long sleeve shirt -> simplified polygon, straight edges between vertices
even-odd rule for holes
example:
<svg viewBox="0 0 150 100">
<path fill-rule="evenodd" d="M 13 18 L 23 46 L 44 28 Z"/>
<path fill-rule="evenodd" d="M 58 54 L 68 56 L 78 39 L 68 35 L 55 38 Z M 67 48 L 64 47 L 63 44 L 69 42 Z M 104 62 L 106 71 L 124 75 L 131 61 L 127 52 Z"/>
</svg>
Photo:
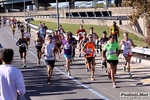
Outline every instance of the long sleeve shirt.
<svg viewBox="0 0 150 100">
<path fill-rule="evenodd" d="M 25 88 L 24 79 L 22 75 L 22 74 L 19 69 L 13 67 L 12 65 L 8 64 L 6 65 L 0 65 L 0 100 L 17 100 L 17 92 L 19 92 L 21 97 L 22 96 L 25 94 Z"/>
</svg>

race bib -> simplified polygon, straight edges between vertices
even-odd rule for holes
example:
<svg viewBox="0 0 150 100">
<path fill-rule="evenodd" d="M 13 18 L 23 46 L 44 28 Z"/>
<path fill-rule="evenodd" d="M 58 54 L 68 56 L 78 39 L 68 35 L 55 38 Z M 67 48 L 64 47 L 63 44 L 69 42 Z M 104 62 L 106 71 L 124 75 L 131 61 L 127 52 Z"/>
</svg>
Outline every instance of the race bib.
<svg viewBox="0 0 150 100">
<path fill-rule="evenodd" d="M 66 49 L 70 49 L 70 45 L 68 43 L 64 45 L 65 50 Z"/>
<path fill-rule="evenodd" d="M 111 55 L 113 55 L 117 53 L 113 50 L 110 50 L 109 53 Z"/>
<path fill-rule="evenodd" d="M 92 49 L 88 48 L 87 51 L 88 53 L 92 53 Z"/>
<path fill-rule="evenodd" d="M 25 43 L 21 43 L 21 47 L 25 47 L 27 45 Z"/>
</svg>

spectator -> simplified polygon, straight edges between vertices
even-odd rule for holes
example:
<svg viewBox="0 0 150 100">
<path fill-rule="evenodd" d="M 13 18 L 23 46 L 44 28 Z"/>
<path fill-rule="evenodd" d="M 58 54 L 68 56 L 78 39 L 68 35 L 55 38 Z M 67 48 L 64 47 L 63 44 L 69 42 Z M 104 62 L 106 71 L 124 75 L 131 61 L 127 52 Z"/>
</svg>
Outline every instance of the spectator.
<svg viewBox="0 0 150 100">
<path fill-rule="evenodd" d="M 110 34 L 114 35 L 115 41 L 118 42 L 119 32 L 119 27 L 117 26 L 115 21 L 114 21 L 112 26 L 110 28 Z"/>
<path fill-rule="evenodd" d="M 11 65 L 13 58 L 14 53 L 12 49 L 2 49 L 0 52 L 0 58 L 2 61 L 2 65 L 0 65 L 0 89 L 1 87 L 0 92 L 0 100 L 17 100 L 17 96 L 23 96 L 25 93 L 25 89 L 24 80 L 21 72 L 16 68 Z"/>
</svg>

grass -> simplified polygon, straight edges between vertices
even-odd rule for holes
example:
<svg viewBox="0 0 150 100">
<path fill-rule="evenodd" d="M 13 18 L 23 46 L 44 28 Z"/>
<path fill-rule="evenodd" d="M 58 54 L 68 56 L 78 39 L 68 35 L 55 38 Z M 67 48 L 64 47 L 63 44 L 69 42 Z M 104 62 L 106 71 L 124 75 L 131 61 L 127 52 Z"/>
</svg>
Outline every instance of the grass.
<svg viewBox="0 0 150 100">
<path fill-rule="evenodd" d="M 86 29 L 87 33 L 89 33 L 89 29 L 91 26 L 94 27 L 94 32 L 96 32 L 99 36 L 100 38 L 102 35 L 102 33 L 104 30 L 108 32 L 106 33 L 109 33 L 109 27 L 108 26 L 104 26 L 92 25 L 84 25 L 84 29 Z M 144 39 L 140 38 L 137 36 L 131 33 L 130 32 L 129 36 L 138 47 L 143 47 L 148 45 L 144 42 Z M 69 31 L 70 31 L 75 34 L 78 29 L 79 29 L 79 25 L 77 24 L 69 24 L 61 23 L 62 26 L 66 32 Z M 44 23 L 46 23 L 46 25 L 49 29 L 54 30 L 56 30 L 57 25 L 58 24 L 53 22 L 40 20 L 41 21 L 37 20 L 38 21 L 34 20 L 36 21 L 32 21 L 29 23 L 36 25 L 38 25 L 40 21 Z M 123 39 L 123 33 L 124 32 L 120 31 L 120 37 L 118 38 L 119 42 Z"/>
</svg>

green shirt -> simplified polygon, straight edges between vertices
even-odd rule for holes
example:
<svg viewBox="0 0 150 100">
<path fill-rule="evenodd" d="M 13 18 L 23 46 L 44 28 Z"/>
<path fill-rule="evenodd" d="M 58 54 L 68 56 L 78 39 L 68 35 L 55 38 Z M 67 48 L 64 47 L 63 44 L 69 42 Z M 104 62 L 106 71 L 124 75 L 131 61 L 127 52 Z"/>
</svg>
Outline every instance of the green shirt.
<svg viewBox="0 0 150 100">
<path fill-rule="evenodd" d="M 116 50 L 120 50 L 120 47 L 118 43 L 116 42 L 112 42 L 114 43 L 108 43 L 104 46 L 103 50 L 106 51 L 106 59 L 109 60 L 118 60 L 117 53 L 116 55 Z"/>
</svg>

